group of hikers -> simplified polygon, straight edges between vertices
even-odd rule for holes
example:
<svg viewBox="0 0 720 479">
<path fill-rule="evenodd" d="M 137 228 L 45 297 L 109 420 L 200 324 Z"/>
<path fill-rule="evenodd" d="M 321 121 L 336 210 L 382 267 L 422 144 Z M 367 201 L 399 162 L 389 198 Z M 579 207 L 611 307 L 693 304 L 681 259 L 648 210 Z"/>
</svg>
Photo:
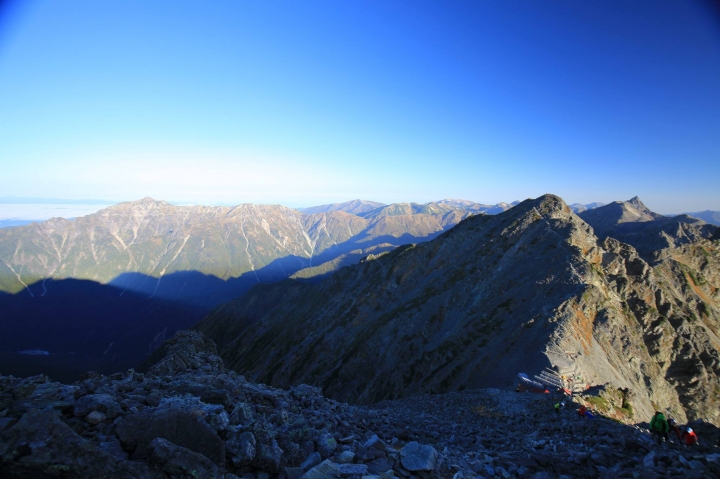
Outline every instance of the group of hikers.
<svg viewBox="0 0 720 479">
<path fill-rule="evenodd" d="M 586 418 L 590 419 L 594 418 L 594 414 L 584 405 L 580 405 L 576 412 L 580 418 Z M 566 403 L 564 400 L 554 404 L 555 413 L 560 414 L 561 410 L 566 407 Z"/>
<path fill-rule="evenodd" d="M 670 441 L 670 434 L 671 432 L 677 437 L 678 443 L 688 447 L 692 446 L 699 445 L 698 436 L 690 426 L 680 427 L 673 418 L 666 419 L 662 412 L 657 411 L 651 420 L 649 426 L 650 432 L 655 436 L 659 446 L 665 441 Z M 581 405 L 576 411 L 579 418 L 586 418 L 590 419 L 595 418 L 593 414 L 585 405 Z M 566 406 L 565 400 L 554 403 L 554 411 L 559 415 Z"/>
<path fill-rule="evenodd" d="M 656 411 L 648 426 L 652 434 L 656 436 L 658 445 L 670 440 L 669 432 L 672 431 L 677 436 L 679 443 L 688 446 L 699 445 L 699 441 L 696 433 L 689 427 L 679 427 L 675 420 L 671 418 L 667 419 L 662 412 Z"/>
<path fill-rule="evenodd" d="M 649 423 L 650 432 L 655 436 L 659 446 L 665 441 L 670 441 L 670 431 L 676 436 L 679 443 L 687 447 L 699 445 L 698 436 L 692 428 L 688 426 L 680 427 L 675 420 L 671 418 L 667 419 L 662 412 L 657 411 Z M 564 397 L 554 404 L 554 409 L 557 415 L 560 415 L 562 410 L 566 408 L 566 401 L 572 401 L 574 383 L 577 378 L 561 376 L 563 387 L 558 387 L 557 392 Z M 518 375 L 521 380 L 516 389 L 517 393 L 527 390 L 534 392 L 542 392 L 546 394 L 550 393 L 550 389 L 544 383 L 540 389 L 540 382 L 530 381 L 524 373 Z M 584 405 L 580 405 L 576 412 L 579 418 L 585 418 L 590 419 L 594 418 L 594 414 Z M 533 387 L 536 383 L 539 386 Z"/>
</svg>

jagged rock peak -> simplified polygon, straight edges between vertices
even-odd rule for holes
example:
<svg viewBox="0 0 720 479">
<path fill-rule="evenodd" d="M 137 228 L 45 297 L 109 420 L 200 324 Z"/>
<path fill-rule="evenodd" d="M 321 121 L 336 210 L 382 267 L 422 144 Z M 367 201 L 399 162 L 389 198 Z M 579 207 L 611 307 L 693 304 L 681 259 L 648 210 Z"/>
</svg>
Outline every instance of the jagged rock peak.
<svg viewBox="0 0 720 479">
<path fill-rule="evenodd" d="M 524 212 L 532 210 L 533 208 L 542 214 L 550 214 L 554 212 L 571 213 L 571 210 L 564 200 L 556 195 L 548 193 L 534 199 L 528 199 L 520 203 L 513 208 L 514 211 Z"/>
<path fill-rule="evenodd" d="M 637 209 L 652 216 L 657 217 L 663 216 L 656 213 L 651 210 L 642 202 L 638 196 L 634 196 L 634 197 L 624 203 L 631 205 Z"/>
</svg>

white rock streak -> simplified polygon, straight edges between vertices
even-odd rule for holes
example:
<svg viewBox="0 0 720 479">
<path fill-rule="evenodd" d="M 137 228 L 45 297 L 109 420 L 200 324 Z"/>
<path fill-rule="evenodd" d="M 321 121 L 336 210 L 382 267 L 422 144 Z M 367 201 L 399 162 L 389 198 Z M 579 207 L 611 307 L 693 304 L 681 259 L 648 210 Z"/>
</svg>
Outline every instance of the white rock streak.
<svg viewBox="0 0 720 479">
<path fill-rule="evenodd" d="M 331 240 L 336 247 L 338 245 L 330 234 L 326 227 L 326 214 L 323 214 L 323 219 L 321 225 L 329 239 L 331 239 Z"/>
<path fill-rule="evenodd" d="M 185 246 L 191 235 L 187 234 L 184 239 L 183 242 L 175 253 L 171 260 L 166 264 L 160 272 L 156 286 L 152 294 L 147 298 L 149 299 L 154 297 L 159 287 L 161 280 L 167 269 L 170 265 L 179 255 Z"/>
<path fill-rule="evenodd" d="M 255 268 L 250 254 L 249 253 L 249 241 L 246 234 L 245 235 L 244 226 L 245 220 L 243 219 L 241 223 L 241 232 L 245 240 L 246 246 L 246 252 L 251 269 L 253 272 L 255 276 L 257 281 L 260 282 L 259 278 L 255 270 Z"/>
<path fill-rule="evenodd" d="M 26 283 L 22 280 L 20 276 L 8 263 L 1 259 L 0 259 L 10 270 L 10 271 L 14 273 L 18 280 L 24 287 L 33 298 L 35 296 L 34 295 Z"/>
</svg>

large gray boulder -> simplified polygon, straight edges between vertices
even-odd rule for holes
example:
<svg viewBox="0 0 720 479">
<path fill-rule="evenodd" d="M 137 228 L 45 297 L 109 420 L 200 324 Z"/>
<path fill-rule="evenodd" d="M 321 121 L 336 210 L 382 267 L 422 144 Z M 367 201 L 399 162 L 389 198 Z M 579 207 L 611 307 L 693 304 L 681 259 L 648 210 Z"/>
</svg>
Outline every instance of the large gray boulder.
<svg viewBox="0 0 720 479">
<path fill-rule="evenodd" d="M 133 452 L 132 459 L 139 459 L 147 456 L 149 444 L 156 438 L 163 438 L 178 446 L 186 448 L 203 455 L 218 465 L 224 465 L 226 456 L 225 444 L 212 427 L 203 419 L 201 415 L 189 410 L 169 408 L 126 416 L 114 431 L 126 449 Z"/>
<path fill-rule="evenodd" d="M 147 447 L 150 462 L 156 464 L 165 472 L 173 476 L 205 478 L 213 478 L 220 477 L 217 466 L 205 456 L 197 453 L 187 448 L 178 446 L 167 440 L 160 438 L 155 438 Z"/>
<path fill-rule="evenodd" d="M 437 451 L 432 446 L 426 445 L 422 445 L 415 441 L 414 441 L 407 444 L 400 452 L 401 463 L 404 468 L 409 471 L 429 471 L 434 470 L 438 455 Z"/>
<path fill-rule="evenodd" d="M 340 477 L 340 472 L 337 464 L 335 464 L 329 460 L 326 460 L 321 463 L 307 471 L 302 477 L 302 479 L 335 479 Z"/>
<path fill-rule="evenodd" d="M 252 432 L 242 432 L 235 429 L 231 429 L 228 434 L 228 438 L 226 442 L 226 446 L 227 452 L 230 456 L 232 462 L 235 467 L 239 467 L 247 465 L 255 458 L 257 450 L 256 447 L 256 440 Z"/>
<path fill-rule="evenodd" d="M 108 419 L 113 419 L 120 415 L 122 411 L 121 407 L 113 397 L 108 394 L 89 394 L 78 399 L 73 405 L 73 412 L 75 416 L 84 417 L 94 411 L 102 412 Z"/>
</svg>

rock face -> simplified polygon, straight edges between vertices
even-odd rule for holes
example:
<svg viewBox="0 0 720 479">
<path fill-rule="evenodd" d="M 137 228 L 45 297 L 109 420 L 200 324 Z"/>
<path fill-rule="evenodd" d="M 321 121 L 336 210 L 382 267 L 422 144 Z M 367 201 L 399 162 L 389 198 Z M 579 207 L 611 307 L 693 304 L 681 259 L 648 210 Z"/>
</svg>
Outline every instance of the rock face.
<svg viewBox="0 0 720 479">
<path fill-rule="evenodd" d="M 235 372 L 226 370 L 215 354 L 215 346 L 198 332 L 184 332 L 161 349 L 164 353 L 146 374 L 130 371 L 107 377 L 91 373 L 73 386 L 50 382 L 43 376 L 21 379 L 0 375 L 0 477 L 7 478 L 188 478 L 357 479 L 363 476 L 430 479 L 497 477 L 511 478 L 554 477 L 712 477 L 720 474 L 718 447 L 713 447 L 720 431 L 709 423 L 697 422 L 690 424 L 700 433 L 701 445 L 689 451 L 676 444 L 655 445 L 647 431 L 603 418 L 580 419 L 571 409 L 592 398 L 577 396 L 559 416 L 551 411 L 556 397 L 487 389 L 440 395 L 424 395 L 362 407 L 345 404 L 324 397 L 319 389 L 303 384 L 284 391 L 249 382 Z M 181 369 L 166 366 L 178 364 L 176 357 L 184 357 Z M 105 419 L 96 423 L 85 419 L 104 415 Z"/>
<path fill-rule="evenodd" d="M 536 375 L 546 367 L 566 373 L 584 385 L 610 384 L 631 392 L 636 416 L 647 417 L 658 407 L 682 420 L 702 418 L 716 423 L 720 420 L 720 337 L 720 246 L 716 227 L 699 222 L 670 221 L 644 209 L 639 199 L 629 202 L 644 226 L 624 229 L 626 243 L 610 237 L 599 239 L 591 226 L 571 211 L 560 198 L 548 194 L 535 200 L 528 200 L 497 216 L 472 216 L 432 242 L 403 247 L 342 270 L 316 286 L 288 282 L 254 288 L 242 298 L 217 308 L 196 327 L 216 341 L 226 364 L 253 380 L 284 387 L 305 383 L 320 386 L 331 398 L 365 404 L 422 393 L 436 393 L 489 386 L 510 387 L 518 371 Z M 608 231 L 631 222 L 621 214 L 599 224 Z M 614 204 L 585 212 L 616 211 Z"/>
</svg>

